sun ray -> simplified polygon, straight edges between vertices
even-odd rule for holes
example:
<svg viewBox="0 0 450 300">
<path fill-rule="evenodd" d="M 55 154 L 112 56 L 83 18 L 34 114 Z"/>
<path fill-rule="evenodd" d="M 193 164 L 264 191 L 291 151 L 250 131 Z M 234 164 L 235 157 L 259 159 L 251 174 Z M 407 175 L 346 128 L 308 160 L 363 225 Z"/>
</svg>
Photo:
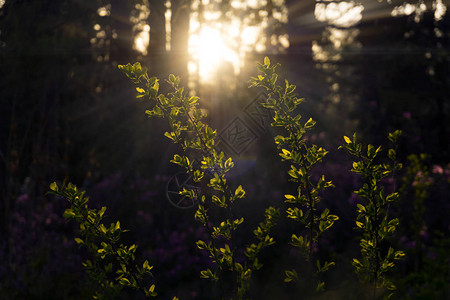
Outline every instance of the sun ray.
<svg viewBox="0 0 450 300">
<path fill-rule="evenodd" d="M 192 1 L 190 24 L 189 51 L 190 59 L 189 66 L 190 76 L 197 76 L 199 81 L 206 83 L 211 82 L 217 72 L 227 65 L 232 67 L 228 69 L 235 74 L 239 74 L 244 63 L 246 53 L 253 52 L 271 52 L 276 53 L 289 47 L 289 38 L 286 31 L 272 32 L 273 28 L 283 28 L 283 24 L 287 24 L 287 10 L 283 0 L 273 2 L 273 7 L 269 7 L 266 1 L 256 0 L 249 1 L 237 0 L 230 1 L 228 9 L 215 5 L 212 1 Z"/>
</svg>

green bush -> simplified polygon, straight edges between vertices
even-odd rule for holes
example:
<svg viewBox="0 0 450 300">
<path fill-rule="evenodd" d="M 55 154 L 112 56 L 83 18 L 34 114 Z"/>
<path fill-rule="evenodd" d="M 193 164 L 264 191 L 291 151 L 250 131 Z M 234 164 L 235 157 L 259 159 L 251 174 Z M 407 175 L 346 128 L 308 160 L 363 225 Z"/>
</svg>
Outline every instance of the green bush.
<svg viewBox="0 0 450 300">
<path fill-rule="evenodd" d="M 270 206 L 266 208 L 258 226 L 252 230 L 253 239 L 243 243 L 235 237 L 246 220 L 235 211 L 236 203 L 246 197 L 246 193 L 242 185 L 235 186 L 229 182 L 227 175 L 234 165 L 232 158 L 227 156 L 217 147 L 217 132 L 204 122 L 206 114 L 199 108 L 199 98 L 187 95 L 177 76 L 170 75 L 167 82 L 172 91 L 166 94 L 160 92 L 160 83 L 157 78 L 148 76 L 146 69 L 137 63 L 118 66 L 136 85 L 137 97 L 149 101 L 151 107 L 145 113 L 150 117 L 159 117 L 167 121 L 170 129 L 163 134 L 181 149 L 170 162 L 182 167 L 203 189 L 183 189 L 180 194 L 198 204 L 194 217 L 206 230 L 209 239 L 197 240 L 197 247 L 202 251 L 206 251 L 213 262 L 213 267 L 202 270 L 199 277 L 216 282 L 219 299 L 243 299 L 248 297 L 253 277 L 263 266 L 260 259 L 263 250 L 275 243 L 276 226 L 280 219 L 280 208 Z M 312 176 L 312 169 L 321 162 L 328 152 L 307 139 L 307 133 L 314 128 L 315 121 L 310 118 L 303 122 L 298 106 L 304 101 L 295 95 L 295 86 L 286 81 L 284 86 L 278 85 L 277 65 L 272 65 L 267 57 L 258 66 L 260 74 L 251 79 L 251 86 L 264 88 L 268 96 L 261 106 L 274 112 L 272 125 L 280 133 L 274 140 L 282 160 L 290 164 L 287 174 L 297 187 L 284 195 L 287 206 L 285 217 L 295 222 L 295 232 L 290 233 L 290 244 L 304 263 L 292 262 L 290 268 L 284 271 L 284 281 L 301 286 L 305 292 L 304 296 L 315 297 L 326 289 L 325 274 L 337 262 L 319 257 L 317 248 L 322 235 L 338 221 L 339 217 L 321 203 L 325 190 L 335 187 L 323 174 Z M 343 148 L 356 158 L 351 171 L 363 176 L 362 188 L 355 192 L 363 201 L 357 205 L 356 229 L 361 235 L 360 239 L 361 255 L 351 262 L 364 285 L 368 283 L 366 297 L 391 296 L 385 289 L 394 290 L 395 286 L 390 277 L 397 260 L 404 257 L 403 251 L 394 251 L 388 240 L 399 224 L 398 219 L 389 217 L 388 208 L 395 203 L 399 195 L 395 191 L 386 195 L 382 185 L 382 178 L 393 175 L 402 166 L 396 162 L 395 148 L 389 149 L 384 157 L 380 147 L 360 145 L 353 134 L 353 140 L 345 136 Z M 137 264 L 135 257 L 136 245 L 125 246 L 120 239 L 123 232 L 118 221 L 107 227 L 102 222 L 106 206 L 98 210 L 88 208 L 88 198 L 71 183 L 59 186 L 53 182 L 50 187 L 52 193 L 63 197 L 69 201 L 70 206 L 63 215 L 80 223 L 80 236 L 75 239 L 77 243 L 89 249 L 93 258 L 83 264 L 90 276 L 99 286 L 99 292 L 95 297 L 112 297 L 125 286 L 142 292 L 147 298 L 156 296 L 155 284 L 148 283 L 151 267 L 147 260 Z M 395 144 L 400 132 L 389 133 L 389 140 Z"/>
</svg>

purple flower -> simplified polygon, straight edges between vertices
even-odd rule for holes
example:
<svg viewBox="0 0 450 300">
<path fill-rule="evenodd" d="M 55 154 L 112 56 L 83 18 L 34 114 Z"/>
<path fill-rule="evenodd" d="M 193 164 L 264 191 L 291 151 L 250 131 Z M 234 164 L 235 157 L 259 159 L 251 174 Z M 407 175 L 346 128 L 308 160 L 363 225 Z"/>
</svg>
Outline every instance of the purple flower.
<svg viewBox="0 0 450 300">
<path fill-rule="evenodd" d="M 412 115 L 411 112 L 407 111 L 403 112 L 403 117 L 407 119 L 411 119 Z"/>
<path fill-rule="evenodd" d="M 420 232 L 419 233 L 422 238 L 422 239 L 427 240 L 429 238 L 429 234 L 427 232 L 427 226 L 424 226 Z"/>
<path fill-rule="evenodd" d="M 444 173 L 444 169 L 440 166 L 438 165 L 434 165 L 432 169 L 432 172 L 435 174 L 442 174 Z"/>
<path fill-rule="evenodd" d="M 17 204 L 25 204 L 29 199 L 29 198 L 28 194 L 23 194 L 19 196 L 16 201 Z"/>
</svg>

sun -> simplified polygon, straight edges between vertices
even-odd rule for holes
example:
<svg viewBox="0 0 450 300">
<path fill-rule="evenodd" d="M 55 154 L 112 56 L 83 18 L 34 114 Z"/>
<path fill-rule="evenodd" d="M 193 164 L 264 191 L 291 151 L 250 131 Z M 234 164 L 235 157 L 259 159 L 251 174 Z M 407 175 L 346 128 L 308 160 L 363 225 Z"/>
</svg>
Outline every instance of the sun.
<svg viewBox="0 0 450 300">
<path fill-rule="evenodd" d="M 227 63 L 232 65 L 234 70 L 237 70 L 239 66 L 239 56 L 238 49 L 233 49 L 232 43 L 232 39 L 223 32 L 223 30 L 210 26 L 204 26 L 199 30 L 198 34 L 192 35 L 189 41 L 190 46 L 189 48 L 192 58 L 196 63 L 195 67 L 192 63 L 190 68 L 198 68 L 197 71 L 202 80 L 209 81 L 214 75 L 214 73 Z"/>
<path fill-rule="evenodd" d="M 190 13 L 188 46 L 189 60 L 188 64 L 189 76 L 194 80 L 193 86 L 202 83 L 214 83 L 220 75 L 239 75 L 245 66 L 246 56 L 250 53 L 281 53 L 289 47 L 289 40 L 286 28 L 288 12 L 283 0 L 273 0 L 269 9 L 265 0 L 237 0 L 223 1 L 221 5 L 217 5 L 217 1 L 203 0 L 192 0 Z"/>
</svg>

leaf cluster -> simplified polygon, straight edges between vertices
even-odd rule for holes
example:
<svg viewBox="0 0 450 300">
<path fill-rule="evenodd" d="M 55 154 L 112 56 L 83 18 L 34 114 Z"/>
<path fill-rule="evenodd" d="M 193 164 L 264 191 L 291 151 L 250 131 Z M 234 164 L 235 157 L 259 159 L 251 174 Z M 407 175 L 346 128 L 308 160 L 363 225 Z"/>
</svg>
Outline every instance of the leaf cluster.
<svg viewBox="0 0 450 300">
<path fill-rule="evenodd" d="M 374 284 L 376 288 L 384 287 L 390 290 L 394 290 L 395 286 L 386 275 L 395 265 L 395 261 L 403 258 L 405 254 L 401 251 L 396 251 L 391 247 L 388 248 L 387 253 L 382 251 L 385 242 L 396 230 L 399 224 L 398 218 L 390 219 L 388 213 L 388 208 L 390 204 L 395 202 L 400 196 L 396 191 L 387 195 L 386 194 L 381 183 L 382 179 L 393 174 L 397 170 L 403 166 L 396 162 L 396 153 L 394 148 L 388 149 L 387 156 L 392 163 L 382 163 L 378 162 L 382 149 L 369 144 L 366 151 L 362 145 L 358 141 L 355 133 L 352 139 L 346 136 L 344 138 L 345 144 L 341 147 L 356 158 L 353 164 L 351 171 L 360 175 L 364 178 L 364 182 L 361 188 L 354 192 L 362 199 L 362 203 L 357 204 L 356 228 L 363 234 L 360 241 L 361 254 L 362 258 L 354 258 L 352 263 L 356 272 L 366 282 Z M 395 143 L 401 134 L 401 131 L 397 131 L 390 133 L 388 137 L 391 142 Z"/>
<path fill-rule="evenodd" d="M 262 106 L 273 111 L 273 119 L 272 126 L 282 128 L 284 134 L 277 135 L 274 139 L 277 146 L 280 151 L 279 156 L 290 163 L 290 169 L 287 173 L 292 181 L 298 183 L 297 194 L 285 194 L 285 202 L 293 206 L 287 208 L 287 217 L 301 223 L 308 230 L 309 234 L 303 235 L 291 234 L 291 245 L 298 248 L 308 261 L 313 261 L 313 244 L 317 244 L 320 235 L 331 227 L 339 218 L 330 212 L 327 208 L 322 211 L 318 210 L 317 205 L 321 199 L 319 194 L 321 190 L 334 186 L 331 181 L 327 181 L 323 174 L 316 183 L 311 179 L 311 171 L 314 166 L 321 161 L 328 152 L 323 148 L 313 144 L 308 144 L 305 135 L 314 127 L 316 122 L 310 118 L 305 122 L 303 122 L 297 108 L 305 100 L 297 98 L 295 91 L 296 87 L 285 80 L 285 86 L 277 85 L 278 76 L 276 72 L 277 64 L 271 66 L 270 59 L 266 57 L 263 64 L 258 64 L 258 70 L 262 73 L 251 79 L 251 86 L 262 87 L 267 91 L 268 95 Z M 317 260 L 315 275 L 325 271 L 335 263 L 325 263 L 322 268 L 321 262 Z M 287 270 L 285 282 L 295 281 L 298 277 L 296 270 Z M 322 290 L 324 282 L 319 282 L 316 290 Z"/>
<path fill-rule="evenodd" d="M 245 191 L 241 185 L 236 188 L 231 188 L 225 175 L 233 168 L 234 164 L 231 157 L 225 157 L 224 153 L 217 148 L 215 139 L 217 135 L 216 131 L 202 121 L 207 115 L 199 108 L 198 97 L 194 96 L 190 97 L 180 85 L 180 78 L 170 74 L 166 82 L 171 86 L 172 91 L 166 95 L 159 93 L 159 84 L 157 79 L 141 73 L 142 69 L 139 64 L 118 66 L 127 76 L 140 86 L 136 89 L 138 93 L 138 99 L 144 97 L 149 100 L 151 108 L 145 112 L 150 117 L 160 117 L 169 121 L 170 131 L 163 134 L 174 143 L 181 146 L 184 154 L 175 154 L 171 162 L 184 168 L 186 172 L 191 175 L 194 181 L 211 189 L 210 193 L 203 189 L 199 190 L 189 190 L 185 188 L 179 193 L 199 203 L 194 216 L 206 229 L 210 237 L 209 241 L 201 240 L 197 242 L 198 249 L 207 250 L 216 266 L 215 270 L 208 269 L 201 272 L 201 277 L 218 281 L 223 280 L 225 272 L 231 272 L 235 275 L 232 284 L 239 300 L 244 296 L 250 285 L 252 271 L 258 269 L 262 266 L 258 261 L 257 256 L 262 249 L 274 243 L 273 238 L 269 236 L 270 229 L 274 226 L 277 215 L 275 208 L 267 208 L 265 221 L 261 223 L 255 231 L 258 242 L 249 246 L 245 251 L 248 261 L 243 265 L 235 261 L 235 253 L 237 246 L 233 245 L 233 234 L 244 221 L 244 219 L 234 217 L 232 208 L 235 201 L 245 197 Z M 227 217 L 221 220 L 211 220 L 209 210 L 218 209 L 223 211 Z M 199 161 L 194 161 L 193 157 L 200 157 Z"/>
<path fill-rule="evenodd" d="M 91 278 L 95 282 L 99 285 L 101 289 L 94 297 L 96 299 L 110 299 L 116 295 L 125 287 L 141 291 L 148 298 L 157 296 L 154 283 L 148 287 L 143 286 L 143 279 L 152 275 L 151 270 L 153 268 L 146 259 L 142 265 L 137 265 L 135 254 L 137 247 L 135 244 L 128 246 L 120 243 L 121 234 L 127 231 L 122 229 L 119 221 L 106 226 L 103 222 L 106 206 L 98 210 L 87 207 L 89 199 L 85 194 L 85 191 L 79 190 L 76 186 L 71 183 L 64 183 L 60 186 L 54 181 L 50 186 L 50 193 L 62 197 L 68 201 L 71 206 L 64 211 L 63 216 L 68 219 L 72 219 L 79 223 L 80 233 L 80 237 L 75 238 L 76 243 L 81 246 L 86 247 L 93 257 L 85 261 L 83 265 Z"/>
</svg>

